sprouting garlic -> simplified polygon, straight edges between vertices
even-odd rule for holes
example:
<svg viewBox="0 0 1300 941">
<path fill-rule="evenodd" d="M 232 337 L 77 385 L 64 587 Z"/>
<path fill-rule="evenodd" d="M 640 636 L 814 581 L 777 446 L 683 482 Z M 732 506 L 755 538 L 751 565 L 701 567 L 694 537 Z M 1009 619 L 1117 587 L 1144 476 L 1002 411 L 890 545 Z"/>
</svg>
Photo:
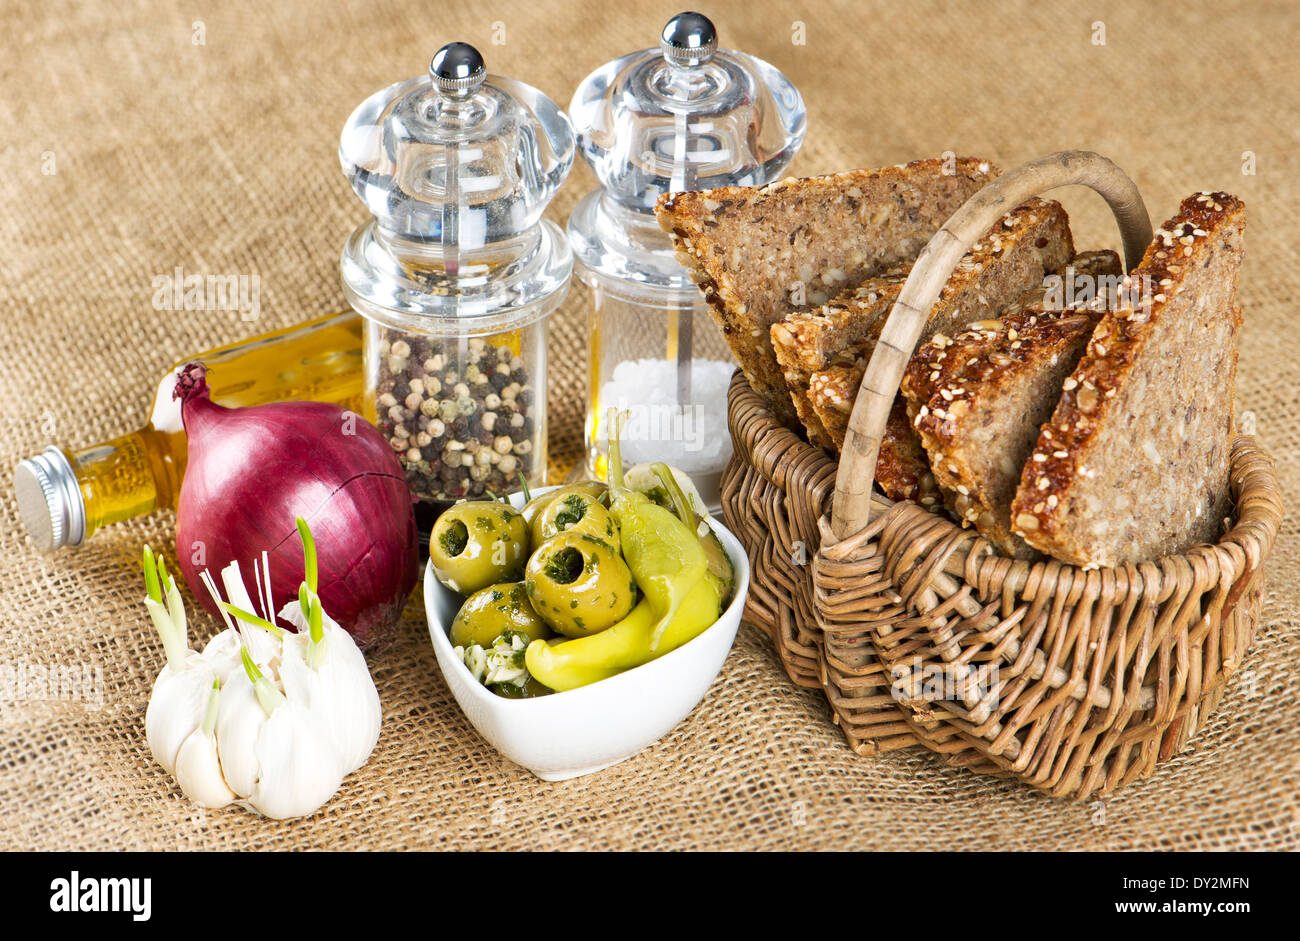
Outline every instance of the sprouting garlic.
<svg viewBox="0 0 1300 941">
<path fill-rule="evenodd" d="M 280 618 L 297 627 L 300 633 L 285 636 L 280 672 L 287 697 L 305 702 L 325 718 L 343 761 L 343 774 L 351 773 L 362 766 L 376 745 L 380 731 L 381 711 L 379 698 L 362 654 L 351 637 L 327 614 L 322 615 L 323 640 L 327 653 L 322 664 L 315 669 L 310 665 L 311 647 L 310 628 L 298 601 L 287 603 L 280 613 Z"/>
<path fill-rule="evenodd" d="M 168 662 L 156 679 L 146 713 L 145 724 L 147 740 L 155 760 L 168 772 L 174 772 L 177 755 L 182 745 L 201 721 L 216 675 L 208 661 L 198 654 L 187 650 L 179 670 Z"/>
<path fill-rule="evenodd" d="M 236 796 L 226 782 L 222 773 L 215 735 L 215 726 L 219 708 L 220 684 L 214 680 L 206 706 L 203 721 L 189 735 L 181 746 L 176 758 L 174 774 L 182 790 L 190 799 L 207 808 L 221 808 L 234 801 Z"/>
<path fill-rule="evenodd" d="M 380 702 L 364 658 L 349 634 L 325 614 L 315 590 L 314 549 L 304 523 L 299 522 L 309 569 L 298 599 L 282 608 L 281 617 L 301 630 L 295 635 L 258 616 L 235 563 L 221 573 L 230 603 L 223 600 L 209 572 L 202 575 L 225 617 L 228 628 L 211 639 L 200 655 L 187 647 L 185 612 L 175 582 L 146 546 L 144 560 L 148 593 L 146 605 L 162 639 L 169 660 L 157 679 L 146 714 L 146 734 L 156 761 L 175 776 L 184 794 L 204 807 L 217 808 L 235 803 L 279 820 L 314 813 L 335 793 L 345 776 L 365 764 L 377 741 L 381 716 Z M 263 601 L 270 605 L 269 584 Z"/>
</svg>

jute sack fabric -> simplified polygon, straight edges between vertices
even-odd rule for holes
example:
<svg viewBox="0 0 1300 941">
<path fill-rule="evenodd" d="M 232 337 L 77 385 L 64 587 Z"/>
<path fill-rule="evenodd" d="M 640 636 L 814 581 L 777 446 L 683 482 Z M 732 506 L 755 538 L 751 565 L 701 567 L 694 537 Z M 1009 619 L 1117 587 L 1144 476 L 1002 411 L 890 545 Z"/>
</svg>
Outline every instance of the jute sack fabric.
<svg viewBox="0 0 1300 941">
<path fill-rule="evenodd" d="M 337 135 L 350 109 L 378 87 L 418 74 L 441 43 L 462 38 L 481 47 L 492 70 L 535 84 L 563 104 L 584 74 L 612 56 L 651 45 L 675 7 L 659 4 L 626 13 L 592 2 L 548 5 L 495 1 L 461 7 L 385 2 L 336 9 L 305 3 L 10 5 L 0 15 L 7 36 L 0 183 L 0 412 L 5 432 L 0 442 L 0 668 L 31 681 L 0 701 L 0 849 L 239 848 L 979 848 L 1295 848 L 1300 845 L 1300 663 L 1297 518 L 1289 515 L 1269 567 L 1260 631 L 1217 712 L 1183 754 L 1106 802 L 1070 803 L 958 770 L 914 750 L 867 760 L 848 750 L 819 691 L 792 686 L 761 630 L 745 628 L 711 693 L 687 721 L 642 755 L 594 776 L 549 786 L 500 758 L 458 712 L 435 665 L 420 610 L 411 607 L 401 642 L 371 662 L 384 707 L 383 735 L 371 760 L 315 818 L 276 824 L 239 811 L 199 812 L 151 760 L 141 727 L 150 687 L 164 657 L 140 604 L 139 546 L 172 544 L 175 518 L 169 512 L 103 530 L 79 550 L 43 557 L 25 538 L 12 492 L 11 466 L 51 442 L 80 447 L 142 425 L 160 371 L 184 354 L 343 308 L 337 253 L 364 212 L 337 167 Z M 1300 17 L 1291 3 L 1127 5 L 890 3 L 878 9 L 815 1 L 794 5 L 763 1 L 711 5 L 724 42 L 774 62 L 794 79 L 809 105 L 809 139 L 790 171 L 803 175 L 949 152 L 986 156 L 1004 167 L 1068 146 L 1103 151 L 1134 177 L 1158 221 L 1192 190 L 1221 188 L 1241 195 L 1249 209 L 1238 410 L 1252 412 L 1288 497 L 1300 483 L 1293 301 L 1300 283 L 1295 214 L 1300 177 L 1295 135 L 1300 74 L 1290 48 Z M 573 463 L 581 449 L 587 291 L 578 284 L 551 323 L 551 443 L 558 464 Z M 258 276 L 260 315 L 253 323 L 230 311 L 156 311 L 152 279 L 180 267 L 187 273 Z M 1095 196 L 1065 194 L 1079 246 L 1114 246 L 1114 228 Z M 595 180 L 579 166 L 548 213 L 560 223 Z M 216 625 L 195 611 L 191 620 L 205 637 Z"/>
</svg>

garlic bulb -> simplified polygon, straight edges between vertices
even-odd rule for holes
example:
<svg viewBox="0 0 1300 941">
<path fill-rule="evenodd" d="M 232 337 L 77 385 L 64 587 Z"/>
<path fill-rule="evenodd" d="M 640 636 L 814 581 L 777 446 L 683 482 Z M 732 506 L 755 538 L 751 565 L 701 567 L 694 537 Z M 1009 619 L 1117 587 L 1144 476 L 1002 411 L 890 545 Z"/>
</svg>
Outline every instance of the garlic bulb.
<svg viewBox="0 0 1300 941">
<path fill-rule="evenodd" d="M 202 578 L 226 618 L 227 628 L 211 639 L 200 655 L 187 647 L 185 612 L 174 581 L 146 546 L 144 561 L 148 594 L 145 604 L 162 638 L 169 661 L 156 680 L 146 714 L 146 735 L 155 760 L 175 777 L 185 795 L 203 807 L 218 808 L 235 803 L 277 820 L 314 813 L 335 793 L 345 776 L 365 764 L 377 741 L 381 717 L 380 702 L 364 658 L 350 635 L 325 613 L 315 592 L 314 549 L 304 523 L 300 525 L 309 570 L 298 599 L 284 606 L 281 617 L 301 630 L 294 635 L 257 615 L 234 562 L 221 575 L 231 602 L 224 602 L 209 572 Z"/>
</svg>

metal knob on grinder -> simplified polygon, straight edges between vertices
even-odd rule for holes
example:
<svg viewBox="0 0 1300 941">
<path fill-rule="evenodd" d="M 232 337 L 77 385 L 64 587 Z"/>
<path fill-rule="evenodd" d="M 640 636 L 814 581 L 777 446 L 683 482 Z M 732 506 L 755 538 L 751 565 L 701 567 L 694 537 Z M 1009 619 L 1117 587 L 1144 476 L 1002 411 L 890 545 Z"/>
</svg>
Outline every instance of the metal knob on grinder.
<svg viewBox="0 0 1300 941">
<path fill-rule="evenodd" d="M 662 31 L 660 44 L 664 57 L 674 65 L 685 67 L 698 65 L 708 61 L 717 49 L 717 32 L 711 20 L 702 14 L 691 12 L 683 12 L 671 18 Z"/>
<path fill-rule="evenodd" d="M 455 97 L 462 97 L 473 93 L 482 83 L 487 74 L 483 57 L 473 45 L 461 42 L 451 42 L 439 49 L 430 62 L 429 72 L 435 86 L 441 93 Z"/>
</svg>

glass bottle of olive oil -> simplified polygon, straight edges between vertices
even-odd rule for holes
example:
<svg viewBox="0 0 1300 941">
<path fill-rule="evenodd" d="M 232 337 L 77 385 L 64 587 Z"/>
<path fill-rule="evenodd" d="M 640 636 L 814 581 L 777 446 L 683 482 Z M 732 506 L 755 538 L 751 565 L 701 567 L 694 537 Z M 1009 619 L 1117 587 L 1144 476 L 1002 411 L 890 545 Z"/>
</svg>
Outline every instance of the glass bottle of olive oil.
<svg viewBox="0 0 1300 941">
<path fill-rule="evenodd" d="M 81 544 L 102 526 L 177 505 L 188 447 L 171 394 L 175 373 L 173 369 L 161 381 L 148 425 L 126 435 L 77 450 L 51 446 L 42 453 L 21 462 L 15 470 L 15 489 L 24 523 L 35 544 L 44 551 Z M 243 407 L 290 399 L 332 402 L 363 414 L 362 319 L 352 311 L 332 315 L 194 355 L 183 362 L 202 361 L 207 367 L 212 399 L 223 406 Z"/>
</svg>

